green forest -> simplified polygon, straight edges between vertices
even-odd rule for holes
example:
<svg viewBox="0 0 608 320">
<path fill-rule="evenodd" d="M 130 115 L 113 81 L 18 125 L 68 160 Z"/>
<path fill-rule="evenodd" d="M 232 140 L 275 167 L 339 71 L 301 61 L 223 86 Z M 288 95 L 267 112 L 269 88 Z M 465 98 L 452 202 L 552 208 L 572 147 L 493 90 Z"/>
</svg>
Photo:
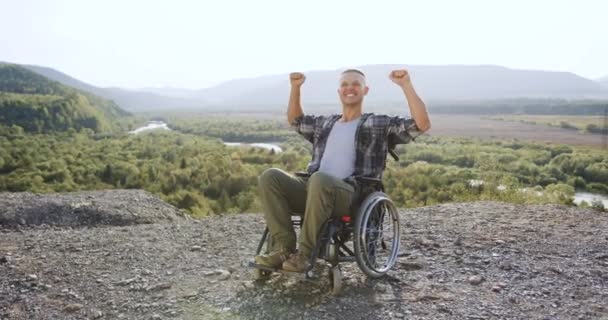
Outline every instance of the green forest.
<svg viewBox="0 0 608 320">
<path fill-rule="evenodd" d="M 63 192 L 112 188 L 143 188 L 195 216 L 260 211 L 256 188 L 258 175 L 267 168 L 276 167 L 292 172 L 304 170 L 310 158 L 311 145 L 289 129 L 284 121 L 257 119 L 224 119 L 210 116 L 206 121 L 191 116 L 169 118 L 170 126 L 184 132 L 158 130 L 135 135 L 123 133 L 97 134 L 92 129 L 71 130 L 49 134 L 29 133 L 17 125 L 0 126 L 0 191 Z M 572 146 L 525 143 L 514 140 L 487 140 L 422 136 L 412 144 L 398 146 L 399 162 L 389 159 L 384 178 L 387 191 L 399 207 L 416 207 L 448 202 L 492 200 L 520 203 L 552 203 L 571 204 L 575 189 L 608 195 L 608 156 L 604 150 Z M 225 146 L 221 140 L 253 142 L 278 141 L 285 152 L 277 153 L 261 148 Z M 601 202 L 588 204 L 602 210 Z"/>
<path fill-rule="evenodd" d="M 99 133 L 117 131 L 122 130 L 119 119 L 129 115 L 129 113 L 123 110 L 114 103 L 86 92 L 65 86 L 19 66 L 10 64 L 0 64 L 0 123 L 8 126 L 16 125 L 22 128 L 27 132 L 38 133 L 47 133 L 72 129 L 78 130 L 87 128 Z"/>
</svg>

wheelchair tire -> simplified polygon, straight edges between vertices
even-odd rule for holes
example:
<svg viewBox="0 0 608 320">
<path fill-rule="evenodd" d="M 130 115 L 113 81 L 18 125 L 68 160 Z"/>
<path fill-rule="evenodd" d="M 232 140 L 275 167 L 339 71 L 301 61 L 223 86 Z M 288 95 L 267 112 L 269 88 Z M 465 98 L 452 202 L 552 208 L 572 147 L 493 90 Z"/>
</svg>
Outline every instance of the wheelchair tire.
<svg viewBox="0 0 608 320">
<path fill-rule="evenodd" d="M 355 258 L 361 270 L 368 276 L 372 278 L 379 278 L 388 272 L 394 265 L 397 259 L 400 245 L 400 229 L 398 212 L 392 201 L 388 197 L 384 192 L 373 192 L 365 198 L 360 207 L 355 220 L 354 239 Z M 385 240 L 389 241 L 388 246 Z"/>
<path fill-rule="evenodd" d="M 330 240 L 327 245 L 326 254 L 326 259 L 332 266 L 336 266 L 339 262 L 338 244 L 334 243 Z"/>
<path fill-rule="evenodd" d="M 328 276 L 329 280 L 332 290 L 332 294 L 337 296 L 341 294 L 343 290 L 343 276 L 340 268 L 337 264 L 335 267 L 329 268 L 328 272 Z"/>
<path fill-rule="evenodd" d="M 254 269 L 253 272 L 253 276 L 255 281 L 266 281 L 270 279 L 272 272 L 258 269 Z"/>
</svg>

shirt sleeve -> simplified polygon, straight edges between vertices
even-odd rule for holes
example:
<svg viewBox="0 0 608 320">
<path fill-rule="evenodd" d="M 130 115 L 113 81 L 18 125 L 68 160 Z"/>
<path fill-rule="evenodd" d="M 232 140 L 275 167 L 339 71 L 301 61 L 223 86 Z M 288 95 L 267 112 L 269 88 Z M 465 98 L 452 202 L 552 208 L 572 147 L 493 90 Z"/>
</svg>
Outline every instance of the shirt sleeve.
<svg viewBox="0 0 608 320">
<path fill-rule="evenodd" d="M 389 138 L 397 144 L 404 144 L 408 143 L 412 141 L 422 133 L 417 126 L 414 120 L 415 119 L 396 116 L 394 117 L 389 117 L 388 126 L 388 134 Z"/>
<path fill-rule="evenodd" d="M 307 140 L 313 143 L 315 130 L 320 127 L 323 120 L 325 116 L 305 115 L 301 115 L 293 120 L 291 124 L 292 128 L 294 128 L 296 132 L 303 136 Z"/>
</svg>

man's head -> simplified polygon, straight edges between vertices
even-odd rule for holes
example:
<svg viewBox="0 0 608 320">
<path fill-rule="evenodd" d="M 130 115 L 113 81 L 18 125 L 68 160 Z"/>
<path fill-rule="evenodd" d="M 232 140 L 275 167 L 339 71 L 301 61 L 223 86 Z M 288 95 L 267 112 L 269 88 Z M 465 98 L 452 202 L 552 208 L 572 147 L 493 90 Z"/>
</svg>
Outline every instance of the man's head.
<svg viewBox="0 0 608 320">
<path fill-rule="evenodd" d="M 366 80 L 365 76 L 363 72 L 357 69 L 347 69 L 341 73 L 340 81 L 339 82 L 338 93 L 341 101 L 344 106 L 351 106 L 349 107 L 361 106 L 364 96 L 368 93 L 369 89 L 366 85 Z"/>
</svg>

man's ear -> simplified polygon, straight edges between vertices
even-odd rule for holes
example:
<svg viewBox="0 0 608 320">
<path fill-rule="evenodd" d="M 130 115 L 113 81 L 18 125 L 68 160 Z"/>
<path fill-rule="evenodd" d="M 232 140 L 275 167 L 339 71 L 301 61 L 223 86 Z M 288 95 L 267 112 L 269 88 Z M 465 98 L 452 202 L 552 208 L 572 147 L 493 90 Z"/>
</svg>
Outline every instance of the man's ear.
<svg viewBox="0 0 608 320">
<path fill-rule="evenodd" d="M 364 95 L 367 95 L 369 91 L 369 87 L 367 86 L 365 86 L 364 91 Z"/>
</svg>

